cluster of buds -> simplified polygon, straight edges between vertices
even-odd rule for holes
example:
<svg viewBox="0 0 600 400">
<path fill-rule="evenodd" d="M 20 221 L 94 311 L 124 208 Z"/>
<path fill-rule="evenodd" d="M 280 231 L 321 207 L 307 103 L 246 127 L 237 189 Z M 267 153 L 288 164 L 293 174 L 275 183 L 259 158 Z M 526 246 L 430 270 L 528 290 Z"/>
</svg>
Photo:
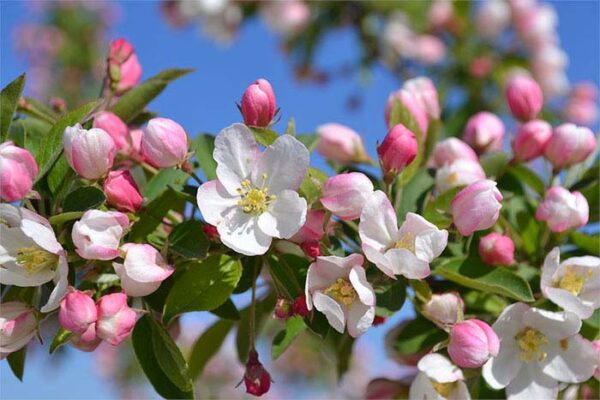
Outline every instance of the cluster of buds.
<svg viewBox="0 0 600 400">
<path fill-rule="evenodd" d="M 306 299 L 306 295 L 299 295 L 293 302 L 283 298 L 279 298 L 276 303 L 274 312 L 273 316 L 278 319 L 287 319 L 291 317 L 296 316 L 304 317 L 308 315 L 309 311 L 307 307 Z"/>
</svg>

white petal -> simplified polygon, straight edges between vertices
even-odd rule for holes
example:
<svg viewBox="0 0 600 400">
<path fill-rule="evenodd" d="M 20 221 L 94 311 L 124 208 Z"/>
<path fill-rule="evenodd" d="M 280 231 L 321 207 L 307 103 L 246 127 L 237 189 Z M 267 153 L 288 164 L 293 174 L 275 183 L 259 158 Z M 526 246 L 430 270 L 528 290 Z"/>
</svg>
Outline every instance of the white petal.
<svg viewBox="0 0 600 400">
<path fill-rule="evenodd" d="M 541 364 L 543 372 L 553 378 L 562 382 L 577 383 L 585 381 L 593 375 L 598 362 L 598 356 L 592 344 L 579 335 L 576 335 L 567 340 L 569 342 L 554 343 L 548 347 L 548 354 L 545 360 Z"/>
<path fill-rule="evenodd" d="M 544 334 L 546 336 L 553 339 L 561 339 L 569 337 L 579 332 L 582 323 L 579 317 L 572 313 L 568 312 L 553 312 L 536 308 L 532 308 L 524 313 L 523 320 L 528 326 L 537 330 Z"/>
<path fill-rule="evenodd" d="M 547 286 L 549 286 L 553 283 L 554 276 L 559 266 L 560 260 L 560 251 L 558 247 L 555 247 L 545 258 L 544 263 L 542 268 L 541 283 L 542 289 Z"/>
<path fill-rule="evenodd" d="M 232 213 L 234 208 L 238 207 L 237 204 L 240 198 L 240 195 L 232 196 L 218 180 L 212 180 L 203 184 L 198 188 L 197 195 L 197 203 L 200 210 L 205 221 L 210 224 L 216 226 L 224 220 L 228 215 Z"/>
<path fill-rule="evenodd" d="M 284 190 L 278 194 L 275 201 L 268 210 L 259 216 L 258 224 L 262 231 L 273 237 L 286 239 L 292 236 L 304 225 L 306 218 L 307 204 L 305 199 L 300 197 L 295 191 L 289 190 Z"/>
<path fill-rule="evenodd" d="M 428 377 L 440 383 L 446 383 L 453 382 L 464 379 L 462 371 L 447 358 L 441 354 L 435 353 L 430 353 L 419 360 L 417 367 L 420 371 L 425 372 Z"/>
<path fill-rule="evenodd" d="M 507 386 L 515 377 L 519 372 L 523 364 L 520 359 L 520 354 L 513 337 L 502 337 L 500 344 L 500 349 L 498 355 L 488 360 L 484 365 L 482 369 L 482 374 L 487 383 L 494 389 L 501 389 Z"/>
<path fill-rule="evenodd" d="M 21 223 L 22 232 L 38 244 L 38 246 L 54 254 L 57 254 L 63 249 L 56 239 L 55 233 L 49 228 L 36 222 L 24 218 Z"/>
<path fill-rule="evenodd" d="M 348 275 L 347 256 L 346 258 L 333 256 L 323 256 L 317 258 L 317 260 L 310 265 L 307 273 L 306 288 L 307 303 L 310 309 L 313 307 L 310 299 L 310 294 L 315 291 L 325 290 L 339 278 L 346 278 Z M 362 256 L 358 255 L 360 257 L 362 265 Z"/>
<path fill-rule="evenodd" d="M 457 383 L 456 389 L 451 394 L 448 400 L 469 400 L 472 398 L 471 397 L 466 384 L 462 380 Z"/>
<path fill-rule="evenodd" d="M 341 333 L 344 333 L 345 320 L 346 318 L 341 306 L 335 300 L 328 296 L 320 292 L 315 292 L 313 295 L 313 302 L 316 309 L 323 313 L 326 317 L 330 325 L 337 331 Z"/>
<path fill-rule="evenodd" d="M 347 329 L 350 336 L 355 338 L 366 332 L 372 325 L 375 315 L 375 307 L 373 306 L 366 305 L 356 300 L 352 305 L 348 313 Z"/>
<path fill-rule="evenodd" d="M 523 316 L 530 308 L 526 303 L 515 303 L 505 308 L 496 321 L 492 326 L 493 329 L 500 338 L 512 338 L 524 328 L 524 321 Z"/>
<path fill-rule="evenodd" d="M 365 269 L 361 266 L 354 266 L 351 270 L 349 274 L 349 279 L 351 283 L 359 297 L 360 301 L 364 304 L 368 306 L 375 306 L 375 295 L 372 287 L 366 278 Z"/>
<path fill-rule="evenodd" d="M 217 136 L 215 140 L 215 148 L 213 153 L 213 157 L 217 163 L 216 173 L 219 180 L 231 195 L 236 195 L 236 189 L 239 187 L 242 180 L 249 178 L 259 155 L 259 150 L 258 145 L 250 129 L 244 125 L 238 123 L 230 126 L 222 130 Z"/>
<path fill-rule="evenodd" d="M 255 169 L 252 174 L 252 182 L 260 188 L 264 182 L 270 193 L 278 194 L 282 190 L 296 190 L 300 185 L 305 175 L 309 162 L 309 153 L 304 145 L 291 135 L 282 135 L 277 138 L 272 145 L 267 148 L 260 158 Z M 263 174 L 266 174 L 266 181 L 263 182 Z"/>
<path fill-rule="evenodd" d="M 446 230 L 439 230 L 431 230 L 422 233 L 417 236 L 415 240 L 415 255 L 420 259 L 428 263 L 432 261 L 441 254 L 446 247 L 447 243 L 448 233 Z"/>
<path fill-rule="evenodd" d="M 141 282 L 133 279 L 127 272 L 128 272 L 122 264 L 117 263 L 113 263 L 113 267 L 115 271 L 119 277 L 121 281 L 121 286 L 123 290 L 128 296 L 137 297 L 142 297 L 151 294 L 159 288 L 161 281 L 153 282 Z"/>
<path fill-rule="evenodd" d="M 69 283 L 68 280 L 68 266 L 65 256 L 60 256 L 58 265 L 54 279 L 55 286 L 51 293 L 47 302 L 41 309 L 42 312 L 48 312 L 58 308 L 63 297 L 66 295 Z"/>
<path fill-rule="evenodd" d="M 546 376 L 540 371 L 536 371 L 540 367 L 535 363 L 528 363 L 519 373 L 516 377 L 506 388 L 507 400 L 538 400 L 556 399 L 558 395 L 558 381 Z"/>
<path fill-rule="evenodd" d="M 396 274 L 400 274 L 410 279 L 422 279 L 430 275 L 430 269 L 428 263 L 417 258 L 411 251 L 404 249 L 390 249 L 385 254 L 386 258 L 390 259 L 390 263 Z"/>
<path fill-rule="evenodd" d="M 267 252 L 271 244 L 272 238 L 266 234 L 258 227 L 257 218 L 249 214 L 244 213 L 241 208 L 237 207 L 227 219 L 217 226 L 221 241 L 227 246 L 239 253 L 250 256 L 255 255 L 261 255 Z"/>
<path fill-rule="evenodd" d="M 545 297 L 547 298 L 565 310 L 576 314 L 580 319 L 586 319 L 592 316 L 594 309 L 590 303 L 585 304 L 581 299 L 570 292 L 563 289 L 551 287 L 546 287 L 544 291 Z"/>
<path fill-rule="evenodd" d="M 409 400 L 444 400 L 444 398 L 436 391 L 431 382 L 428 376 L 424 373 L 420 372 L 415 378 L 411 384 L 409 391 Z"/>
<path fill-rule="evenodd" d="M 386 195 L 381 191 L 375 191 L 369 198 L 365 204 L 362 211 L 359 226 L 359 233 L 362 243 L 367 245 L 379 251 L 381 251 L 393 243 L 398 231 L 396 215 L 392 206 Z"/>
<path fill-rule="evenodd" d="M 368 260 L 375 264 L 378 269 L 379 269 L 388 276 L 396 280 L 395 271 L 392 267 L 390 260 L 383 254 L 378 250 L 374 248 L 363 242 L 361 246 L 365 255 Z"/>
</svg>

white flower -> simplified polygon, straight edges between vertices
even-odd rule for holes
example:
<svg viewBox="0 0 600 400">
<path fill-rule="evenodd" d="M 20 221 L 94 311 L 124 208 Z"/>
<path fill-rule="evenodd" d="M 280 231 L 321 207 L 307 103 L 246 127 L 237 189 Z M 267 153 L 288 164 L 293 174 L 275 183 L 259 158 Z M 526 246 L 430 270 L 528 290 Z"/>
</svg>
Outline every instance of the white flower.
<svg viewBox="0 0 600 400">
<path fill-rule="evenodd" d="M 585 381 L 592 376 L 598 362 L 592 344 L 578 334 L 582 322 L 575 314 L 568 312 L 553 312 L 532 308 L 523 303 L 516 303 L 506 308 L 492 327 L 500 339 L 500 350 L 497 356 L 489 360 L 483 367 L 483 376 L 489 385 L 496 389 L 506 388 L 507 399 L 527 400 L 556 398 L 559 390 L 559 382 L 576 383 Z"/>
<path fill-rule="evenodd" d="M 57 308 L 60 304 L 62 297 L 66 294 L 68 285 L 68 266 L 65 252 L 56 237 L 48 221 L 42 217 L 24 208 L 17 207 L 7 204 L 0 204 L 0 283 L 7 285 L 15 285 L 21 287 L 28 287 L 39 286 L 51 280 L 56 284 L 46 304 L 41 308 L 41 312 L 48 312 Z"/>
<path fill-rule="evenodd" d="M 582 319 L 590 318 L 595 310 L 600 307 L 600 258 L 591 256 L 576 257 L 570 258 L 560 263 L 560 251 L 557 246 L 545 257 L 541 278 L 541 288 L 544 296 L 565 310 L 575 313 Z"/>
<path fill-rule="evenodd" d="M 93 260 L 110 260 L 117 257 L 119 254 L 118 250 L 121 239 L 129 225 L 129 221 L 127 215 L 123 213 L 115 211 L 90 210 L 85 212 L 80 220 L 73 225 L 72 234 L 72 239 L 76 248 L 76 252 L 83 258 Z"/>
<path fill-rule="evenodd" d="M 372 325 L 375 314 L 375 295 L 373 289 L 366 279 L 365 271 L 362 265 L 365 259 L 359 254 L 353 254 L 346 257 L 327 256 L 317 257 L 316 262 L 312 263 L 308 270 L 305 290 L 307 306 L 310 311 L 314 307 L 325 315 L 330 325 L 342 334 L 346 325 L 349 333 L 352 337 L 360 336 Z"/>
<path fill-rule="evenodd" d="M 273 237 L 287 239 L 294 235 L 305 222 L 307 206 L 305 199 L 301 198 L 296 191 L 303 179 L 308 165 L 309 153 L 305 146 L 289 134 L 281 136 L 261 154 L 257 143 L 251 131 L 244 124 L 234 124 L 220 132 L 215 141 L 214 159 L 218 162 L 216 172 L 218 179 L 204 183 L 198 190 L 197 197 L 198 206 L 207 223 L 217 226 L 221 241 L 227 246 L 239 253 L 246 255 L 263 255 L 269 248 Z"/>
<path fill-rule="evenodd" d="M 430 274 L 429 263 L 442 253 L 447 244 L 448 231 L 439 229 L 419 215 L 412 213 L 408 213 L 402 226 L 398 229 L 397 218 L 393 208 L 385 194 L 381 191 L 375 191 L 367 201 L 362 211 L 359 226 L 359 233 L 362 243 L 362 248 L 368 260 L 376 264 L 378 268 L 390 277 L 401 274 L 410 279 L 422 279 Z"/>
<path fill-rule="evenodd" d="M 440 354 L 432 353 L 421 358 L 417 365 L 419 372 L 412 383 L 409 390 L 409 400 L 469 400 L 471 398 L 466 385 L 463 381 L 464 377 L 462 371 L 449 360 Z"/>
</svg>

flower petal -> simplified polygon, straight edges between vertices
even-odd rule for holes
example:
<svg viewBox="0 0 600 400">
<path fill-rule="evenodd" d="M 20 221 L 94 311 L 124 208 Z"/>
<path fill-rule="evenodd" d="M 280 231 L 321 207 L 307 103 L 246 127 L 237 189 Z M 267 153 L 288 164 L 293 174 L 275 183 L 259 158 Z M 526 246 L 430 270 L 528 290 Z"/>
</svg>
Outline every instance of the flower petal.
<svg viewBox="0 0 600 400">
<path fill-rule="evenodd" d="M 21 223 L 21 228 L 24 234 L 31 238 L 40 247 L 54 254 L 57 254 L 63 249 L 56 239 L 55 233 L 49 228 L 39 223 L 24 218 Z"/>
<path fill-rule="evenodd" d="M 367 245 L 372 248 L 381 252 L 386 248 L 393 243 L 398 231 L 396 215 L 392 206 L 386 195 L 381 191 L 375 191 L 369 198 L 365 204 L 362 211 L 359 226 L 359 233 L 362 243 Z"/>
<path fill-rule="evenodd" d="M 62 299 L 66 294 L 68 289 L 69 282 L 68 281 L 68 273 L 69 271 L 67 262 L 65 257 L 62 254 L 59 259 L 58 265 L 54 279 L 55 286 L 51 293 L 47 302 L 41 309 L 42 312 L 46 313 L 55 309 L 59 307 Z"/>
<path fill-rule="evenodd" d="M 434 388 L 430 379 L 424 372 L 419 372 L 413 381 L 410 386 L 409 393 L 409 399 L 414 400 L 446 400 Z"/>
<path fill-rule="evenodd" d="M 553 312 L 536 308 L 532 308 L 524 313 L 523 320 L 528 326 L 537 330 L 546 336 L 553 339 L 560 339 L 567 338 L 574 335 L 579 332 L 582 323 L 579 317 L 572 313 L 568 312 Z"/>
<path fill-rule="evenodd" d="M 520 303 L 515 303 L 505 308 L 492 326 L 493 329 L 500 338 L 512 338 L 524 328 L 524 315 L 530 308 L 527 304 L 518 302 Z"/>
<path fill-rule="evenodd" d="M 360 301 L 364 304 L 368 306 L 375 306 L 375 295 L 371 284 L 367 281 L 366 276 L 365 269 L 361 266 L 354 266 L 350 271 L 349 275 L 349 279 L 351 283 L 359 297 Z"/>
<path fill-rule="evenodd" d="M 287 239 L 294 235 L 305 223 L 307 208 L 307 204 L 305 199 L 300 197 L 297 192 L 290 190 L 280 191 L 271 207 L 258 218 L 258 225 L 263 232 L 273 237 Z"/>
<path fill-rule="evenodd" d="M 542 269 L 541 282 L 542 289 L 547 286 L 551 286 L 555 275 L 559 267 L 560 259 L 560 252 L 559 247 L 554 247 L 551 251 L 545 258 Z"/>
<path fill-rule="evenodd" d="M 218 226 L 227 216 L 231 214 L 236 207 L 240 197 L 239 195 L 231 195 L 223 185 L 217 179 L 203 183 L 198 189 L 197 194 L 197 203 L 200 210 L 205 221 L 211 225 Z"/>
<path fill-rule="evenodd" d="M 434 353 L 429 353 L 418 361 L 417 368 L 424 373 L 430 378 L 440 383 L 446 383 L 453 382 L 464 379 L 462 371 L 447 358 L 440 354 Z"/>
<path fill-rule="evenodd" d="M 259 227 L 257 223 L 257 218 L 250 214 L 244 213 L 242 209 L 238 207 L 224 220 L 217 226 L 221 241 L 227 246 L 239 253 L 250 256 L 255 255 L 261 255 L 267 252 L 273 239 L 263 232 Z"/>
<path fill-rule="evenodd" d="M 249 128 L 242 124 L 236 123 L 222 130 L 217 136 L 215 140 L 215 148 L 213 153 L 213 157 L 217 163 L 216 173 L 219 180 L 231 195 L 235 196 L 242 180 L 249 178 L 260 154 L 258 145 L 252 133 Z"/>
<path fill-rule="evenodd" d="M 348 314 L 347 328 L 350 335 L 355 338 L 366 332 L 372 325 L 375 315 L 375 307 L 364 304 L 358 301 L 356 301 L 352 304 Z"/>
<path fill-rule="evenodd" d="M 334 329 L 340 333 L 344 333 L 345 321 L 346 317 L 344 312 L 340 304 L 330 297 L 320 292 L 314 292 L 312 300 L 316 309 L 321 312 L 325 315 L 329 323 Z"/>
<path fill-rule="evenodd" d="M 547 298 L 566 311 L 574 313 L 581 319 L 586 319 L 592 316 L 594 309 L 591 303 L 585 303 L 578 297 L 566 290 L 552 287 L 547 287 L 543 290 L 546 298 Z"/>
<path fill-rule="evenodd" d="M 529 363 L 522 368 L 517 375 L 506 388 L 507 399 L 510 400 L 557 399 L 559 386 L 557 381 L 545 375 L 540 371 L 537 363 Z"/>
<path fill-rule="evenodd" d="M 400 274 L 410 279 L 422 279 L 430 275 L 430 271 L 429 264 L 426 262 L 417 258 L 411 251 L 404 249 L 390 249 L 385 254 L 396 274 Z"/>
<path fill-rule="evenodd" d="M 585 381 L 593 376 L 598 360 L 598 356 L 592 344 L 579 335 L 576 335 L 564 342 L 558 343 L 548 347 L 547 357 L 541 363 L 542 371 L 551 377 L 562 382 L 577 383 Z"/>
<path fill-rule="evenodd" d="M 515 377 L 519 372 L 523 364 L 520 359 L 520 355 L 513 337 L 501 337 L 500 349 L 498 355 L 488 360 L 484 365 L 482 369 L 482 374 L 487 383 L 494 389 L 501 389 L 507 386 Z"/>
</svg>

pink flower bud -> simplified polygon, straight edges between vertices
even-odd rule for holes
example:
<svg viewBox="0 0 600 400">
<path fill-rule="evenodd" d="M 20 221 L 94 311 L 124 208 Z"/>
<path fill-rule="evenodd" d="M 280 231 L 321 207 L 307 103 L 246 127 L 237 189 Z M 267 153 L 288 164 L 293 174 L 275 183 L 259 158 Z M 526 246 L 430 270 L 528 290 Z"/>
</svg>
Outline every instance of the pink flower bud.
<svg viewBox="0 0 600 400">
<path fill-rule="evenodd" d="M 129 131 L 127 126 L 118 116 L 111 112 L 105 111 L 98 113 L 94 119 L 93 127 L 96 128 L 102 129 L 110 135 L 119 151 L 124 152 L 128 151 L 131 145 L 129 135 Z"/>
<path fill-rule="evenodd" d="M 446 47 L 443 41 L 436 36 L 427 34 L 420 35 L 415 38 L 416 43 L 414 47 L 416 59 L 426 65 L 434 65 L 443 61 L 446 55 Z"/>
<path fill-rule="evenodd" d="M 296 234 L 289 239 L 292 242 L 300 244 L 307 241 L 312 241 L 316 242 L 320 241 L 324 234 L 325 211 L 321 210 L 308 210 L 305 223 Z M 328 228 L 331 228 L 331 220 L 329 226 Z"/>
<path fill-rule="evenodd" d="M 451 202 L 450 209 L 453 219 L 454 224 L 463 236 L 470 236 L 473 232 L 487 229 L 493 226 L 497 220 L 502 206 L 500 202 L 503 198 L 500 192 L 496 187 L 497 183 L 490 180 L 481 180 L 471 184 L 459 192 Z"/>
<path fill-rule="evenodd" d="M 64 133 L 63 140 L 64 153 L 70 166 L 81 176 L 87 179 L 94 180 L 103 178 L 108 172 L 113 165 L 116 149 L 115 143 L 109 134 L 103 130 L 95 128 L 88 130 L 83 129 L 78 123 L 76 126 L 66 128 Z"/>
<path fill-rule="evenodd" d="M 8 141 L 0 144 L 0 198 L 7 202 L 13 202 L 23 199 L 31 191 L 34 180 L 38 173 L 38 167 L 36 162 L 32 155 L 28 150 L 20 148 L 14 145 L 12 141 Z"/>
<path fill-rule="evenodd" d="M 313 258 L 315 258 L 321 255 L 320 244 L 316 241 L 306 241 L 301 244 L 301 247 L 306 256 Z"/>
<path fill-rule="evenodd" d="M 390 94 L 387 101 L 384 112 L 385 120 L 388 127 L 390 127 L 391 121 L 390 121 L 395 103 L 398 102 L 404 106 L 412 115 L 423 137 L 423 142 L 425 139 L 429 123 L 429 121 L 426 110 L 412 92 L 404 88 Z"/>
<path fill-rule="evenodd" d="M 316 150 L 327 160 L 337 162 L 343 164 L 348 164 L 352 162 L 362 162 L 368 160 L 368 156 L 366 155 L 360 135 L 349 127 L 335 123 L 330 123 L 319 126 L 316 130 L 319 137 L 319 142 Z"/>
<path fill-rule="evenodd" d="M 0 304 L 0 359 L 3 359 L 11 353 L 15 352 L 24 347 L 34 338 L 38 326 L 38 322 L 33 311 L 32 307 L 25 303 L 17 301 L 12 301 Z"/>
<path fill-rule="evenodd" d="M 214 242 L 220 242 L 220 236 L 217 227 L 213 225 L 209 224 L 205 224 L 202 228 L 204 233 L 207 237 L 210 240 Z"/>
<path fill-rule="evenodd" d="M 476 150 L 479 154 L 492 150 L 501 150 L 505 131 L 504 125 L 500 119 L 495 114 L 483 111 L 476 114 L 469 118 L 463 136 L 463 140 Z"/>
<path fill-rule="evenodd" d="M 79 334 L 84 334 L 97 319 L 97 309 L 94 301 L 87 292 L 76 290 L 71 287 L 65 297 L 61 300 L 59 314 L 58 316 L 60 325 L 67 330 Z"/>
<path fill-rule="evenodd" d="M 87 352 L 92 352 L 101 344 L 102 340 L 96 336 L 96 324 L 92 322 L 84 333 L 78 334 L 74 334 L 71 338 L 71 344 L 76 348 L 82 351 Z"/>
<path fill-rule="evenodd" d="M 155 167 L 162 168 L 167 168 L 182 165 L 187 158 L 188 146 L 187 136 L 185 131 L 179 124 L 172 120 L 165 118 L 153 118 L 148 123 L 143 132 L 141 143 L 142 152 L 146 160 Z"/>
<path fill-rule="evenodd" d="M 444 165 L 451 164 L 455 161 L 461 159 L 465 159 L 477 162 L 479 162 L 477 155 L 471 147 L 460 139 L 452 137 L 441 141 L 434 147 L 430 161 L 430 166 L 437 168 L 443 167 Z"/>
<path fill-rule="evenodd" d="M 141 206 L 143 202 L 143 199 L 136 184 L 128 170 L 117 170 L 115 171 L 110 171 L 103 185 L 103 190 L 106 196 L 108 204 L 116 208 L 121 211 L 128 212 L 136 212 Z"/>
<path fill-rule="evenodd" d="M 521 125 L 518 130 L 513 145 L 514 159 L 520 161 L 529 161 L 536 158 L 544 153 L 545 148 L 552 135 L 552 126 L 543 120 L 533 120 Z"/>
<path fill-rule="evenodd" d="M 456 323 L 458 319 L 458 316 L 464 312 L 464 303 L 459 294 L 454 292 L 447 292 L 449 293 L 437 294 L 433 294 L 430 300 L 423 305 L 423 311 L 427 317 L 430 320 L 443 329 L 446 329 Z"/>
<path fill-rule="evenodd" d="M 284 320 L 292 316 L 293 311 L 292 308 L 292 304 L 287 300 L 282 298 L 278 298 L 276 302 L 274 312 L 274 317 L 280 319 L 284 319 Z"/>
<path fill-rule="evenodd" d="M 518 74 L 511 78 L 507 86 L 505 95 L 509 107 L 514 117 L 520 120 L 526 121 L 534 119 L 542 109 L 544 100 L 541 88 L 536 81 L 529 77 L 522 74 Z"/>
<path fill-rule="evenodd" d="M 108 57 L 109 77 L 116 86 L 114 88 L 117 93 L 122 93 L 130 89 L 138 84 L 141 78 L 142 72 L 142 68 L 135 53 L 133 46 L 123 38 L 119 38 L 111 43 Z"/>
<path fill-rule="evenodd" d="M 353 220 L 359 218 L 363 207 L 367 199 L 372 193 L 374 188 L 370 179 L 362 173 L 356 172 L 350 172 L 337 175 L 330 177 L 325 183 L 322 188 L 322 196 L 320 200 L 324 207 L 333 214 L 344 220 Z"/>
<path fill-rule="evenodd" d="M 127 303 L 127 296 L 123 293 L 113 293 L 101 297 L 97 302 L 97 314 L 98 318 L 96 324 L 96 333 L 98 337 L 105 340 L 114 346 L 118 345 L 128 337 L 136 323 L 136 312 L 130 308 Z"/>
<path fill-rule="evenodd" d="M 256 350 L 250 350 L 248 362 L 246 364 L 246 369 L 244 377 L 244 381 L 246 388 L 246 392 L 255 396 L 261 396 L 269 391 L 271 383 L 271 378 L 269 373 L 260 362 Z"/>
<path fill-rule="evenodd" d="M 545 221 L 552 232 L 563 232 L 572 229 L 576 229 L 587 224 L 589 217 L 589 206 L 586 198 L 579 192 L 570 192 L 566 189 L 558 185 L 547 190 L 543 201 L 538 207 L 535 216 L 538 221 Z"/>
<path fill-rule="evenodd" d="M 310 311 L 308 309 L 306 300 L 306 296 L 303 294 L 296 298 L 292 306 L 293 312 L 294 315 L 298 315 L 302 317 L 304 317 L 308 315 Z"/>
<path fill-rule="evenodd" d="M 259 79 L 250 85 L 245 91 L 242 97 L 241 104 L 241 109 L 245 124 L 250 126 L 263 128 L 269 126 L 276 112 L 276 101 L 274 93 L 270 83 L 264 79 Z"/>
<path fill-rule="evenodd" d="M 448 352 L 453 362 L 457 365 L 464 368 L 477 368 L 482 366 L 490 357 L 494 357 L 498 354 L 500 345 L 498 337 L 491 327 L 486 323 L 476 319 L 473 319 L 455 324 L 450 333 L 450 339 L 448 347 Z"/>
<path fill-rule="evenodd" d="M 120 247 L 123 253 L 124 263 L 112 263 L 115 271 L 121 280 L 121 286 L 127 295 L 135 297 L 140 297 L 148 295 L 152 293 L 158 289 L 162 281 L 168 278 L 175 271 L 172 267 L 166 263 L 158 251 L 153 247 L 147 244 L 140 244 L 128 243 Z"/>
<path fill-rule="evenodd" d="M 439 119 L 441 111 L 436 87 L 430 79 L 426 77 L 419 77 L 408 80 L 404 83 L 403 88 L 410 92 L 414 98 L 427 113 L 429 118 Z"/>
<path fill-rule="evenodd" d="M 592 153 L 596 146 L 596 140 L 594 135 L 590 129 L 585 127 L 579 127 L 573 124 L 567 123 L 555 128 L 553 133 L 545 148 L 544 157 L 550 161 L 556 171 L 561 169 L 583 161 Z"/>
<path fill-rule="evenodd" d="M 466 159 L 459 159 L 450 164 L 445 165 L 437 170 L 435 178 L 436 182 L 436 190 L 439 195 L 453 188 L 468 185 L 472 183 L 486 178 L 485 173 L 479 162 Z"/>
<path fill-rule="evenodd" d="M 73 225 L 72 234 L 72 239 L 75 246 L 77 254 L 84 259 L 95 260 L 110 260 L 116 258 L 119 254 L 120 241 L 129 225 L 129 221 L 128 216 L 120 212 L 114 211 L 87 210 L 83 215 L 82 218 Z"/>
<path fill-rule="evenodd" d="M 398 124 L 389 131 L 384 140 L 377 148 L 381 164 L 385 174 L 384 180 L 390 181 L 415 159 L 418 151 L 418 144 L 415 135 L 402 124 Z"/>
<path fill-rule="evenodd" d="M 496 232 L 493 232 L 481 238 L 479 244 L 479 254 L 484 263 L 491 265 L 511 265 L 514 261 L 514 249 L 515 251 L 514 243 L 510 237 Z"/>
<path fill-rule="evenodd" d="M 592 125 L 598 120 L 598 109 L 595 100 L 582 100 L 575 98 L 570 98 L 564 108 L 563 114 L 568 121 L 576 124 L 585 125 Z"/>
</svg>

